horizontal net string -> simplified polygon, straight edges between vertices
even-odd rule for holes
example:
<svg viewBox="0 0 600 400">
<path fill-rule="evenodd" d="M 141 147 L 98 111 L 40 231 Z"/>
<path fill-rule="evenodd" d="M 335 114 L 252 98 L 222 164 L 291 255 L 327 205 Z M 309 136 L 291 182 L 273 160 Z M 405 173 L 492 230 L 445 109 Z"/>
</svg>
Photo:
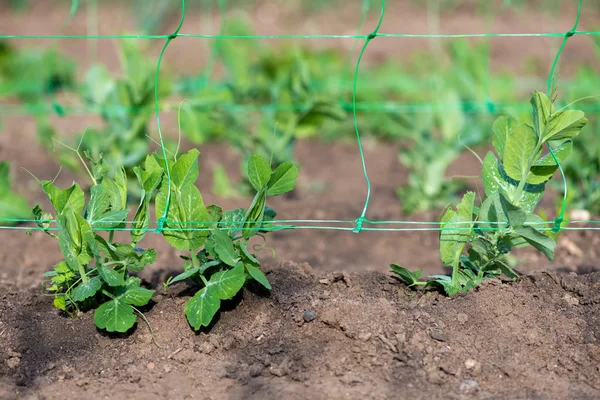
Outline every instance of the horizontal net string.
<svg viewBox="0 0 600 400">
<path fill-rule="evenodd" d="M 467 101 L 457 104 L 441 104 L 433 105 L 429 103 L 407 103 L 390 101 L 392 102 L 357 102 L 356 107 L 357 111 L 370 111 L 383 113 L 400 111 L 410 113 L 425 113 L 437 111 L 459 111 L 467 113 L 475 113 L 486 111 L 491 114 L 497 114 L 509 111 L 530 111 L 531 104 L 518 103 L 472 102 Z M 300 111 L 310 109 L 311 105 L 296 104 L 284 105 L 271 103 L 265 104 L 251 104 L 207 105 L 186 101 L 185 104 L 199 110 L 214 111 L 231 111 L 242 112 L 265 111 Z M 44 115 L 55 111 L 52 103 L 25 104 L 0 104 L 0 114 L 7 114 L 13 116 Z M 67 114 L 82 115 L 94 114 L 105 112 L 137 111 L 152 110 L 155 106 L 137 107 L 89 107 L 61 105 L 61 109 Z M 600 112 L 600 104 L 592 104 L 590 105 L 578 105 L 577 109 L 582 111 L 595 112 Z M 176 111 L 181 103 L 173 104 L 163 103 L 160 108 L 161 112 Z M 353 106 L 345 101 L 338 104 L 344 111 L 351 111 Z M 557 103 L 558 108 L 563 103 Z"/>
<path fill-rule="evenodd" d="M 365 219 L 363 223 L 374 225 L 443 225 L 443 222 L 435 221 L 409 221 L 387 220 L 371 220 Z M 270 224 L 316 223 L 333 224 L 351 224 L 355 222 L 354 220 L 324 220 L 302 219 L 291 219 L 289 220 L 280 220 L 266 221 Z M 193 221 L 183 222 L 173 221 L 166 219 L 165 223 L 180 225 L 221 225 L 225 223 L 218 221 Z M 55 224 L 57 220 L 40 220 L 28 219 L 0 218 L 0 222 L 34 223 L 41 222 L 39 223 Z M 495 222 L 476 220 L 478 221 L 467 221 L 453 222 L 452 225 L 468 225 L 477 224 L 496 225 L 506 227 L 510 225 L 506 222 Z M 108 220 L 92 220 L 88 222 L 92 225 L 96 223 L 109 224 L 132 224 L 136 221 Z M 600 224 L 600 220 L 575 220 L 571 221 L 564 221 L 564 223 L 573 224 Z M 539 222 L 525 222 L 523 226 L 534 226 L 551 225 L 555 223 L 554 221 L 541 221 Z M 256 220 L 254 221 L 244 221 L 239 225 L 258 223 L 263 221 Z M 158 222 L 149 222 L 149 225 L 156 225 Z"/>
<path fill-rule="evenodd" d="M 410 228 L 392 227 L 362 227 L 360 231 L 390 231 L 404 232 L 425 231 L 473 231 L 470 227 L 461 228 L 457 227 L 448 228 L 438 227 Z M 274 225 L 271 227 L 260 228 L 260 231 L 273 231 L 309 229 L 350 231 L 355 232 L 356 227 L 327 226 L 323 225 L 315 226 L 291 225 Z M 153 233 L 157 231 L 149 227 L 145 228 L 122 227 L 110 228 L 96 228 L 92 227 L 92 231 L 108 232 L 115 231 L 125 231 L 148 232 Z M 0 230 L 49 231 L 59 231 L 56 227 L 43 228 L 39 227 L 28 227 L 16 226 L 10 227 L 4 226 L 0 226 Z M 178 232 L 211 231 L 215 228 L 175 228 L 163 227 L 160 232 Z M 560 227 L 560 231 L 599 231 L 600 227 L 568 227 Z M 257 231 L 257 228 L 223 228 L 220 230 L 229 231 Z M 498 231 L 506 229 L 505 227 L 477 227 L 481 231 Z M 536 228 L 536 230 L 546 232 L 556 232 L 555 228 L 548 227 Z"/>
<path fill-rule="evenodd" d="M 208 39 L 259 39 L 263 40 L 268 39 L 367 39 L 375 37 L 427 39 L 432 38 L 444 39 L 465 38 L 475 38 L 479 37 L 483 38 L 504 37 L 560 37 L 578 35 L 600 35 L 600 31 L 569 31 L 564 33 L 554 32 L 530 33 L 470 33 L 448 34 L 414 34 L 384 33 L 353 35 L 321 34 L 300 34 L 278 35 L 225 35 L 203 34 L 189 34 L 181 33 L 174 35 L 10 35 L 4 34 L 0 35 L 0 39 L 172 39 L 176 37 L 181 38 Z"/>
</svg>

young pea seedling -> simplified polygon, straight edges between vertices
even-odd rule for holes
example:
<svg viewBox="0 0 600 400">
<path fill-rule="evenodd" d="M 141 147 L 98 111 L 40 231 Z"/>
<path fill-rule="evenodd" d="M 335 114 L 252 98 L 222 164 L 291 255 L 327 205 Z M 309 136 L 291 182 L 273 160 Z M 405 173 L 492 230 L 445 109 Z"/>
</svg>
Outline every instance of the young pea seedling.
<svg viewBox="0 0 600 400">
<path fill-rule="evenodd" d="M 486 197 L 479 207 L 475 207 L 475 196 L 473 192 L 466 193 L 455 209 L 448 207 L 441 219 L 440 246 L 441 259 L 445 266 L 452 267 L 452 276 L 432 276 L 428 281 L 419 281 L 422 271 L 412 272 L 396 264 L 391 265 L 392 271 L 410 286 L 441 286 L 448 295 L 465 292 L 477 286 L 485 279 L 503 274 L 509 278 L 516 279 L 519 275 L 503 260 L 513 248 L 532 246 L 543 253 L 549 260 L 553 259 L 556 243 L 543 227 L 547 224 L 534 212 L 544 193 L 545 186 L 559 166 L 557 162 L 563 162 L 573 150 L 572 139 L 576 137 L 587 122 L 583 112 L 578 110 L 555 110 L 553 102 L 540 92 L 534 92 L 531 98 L 533 124 L 521 123 L 510 117 L 499 117 L 493 125 L 493 144 L 496 154 L 490 151 L 483 160 L 482 177 Z M 542 156 L 543 145 L 554 150 Z M 468 244 L 467 255 L 463 253 Z"/>
</svg>

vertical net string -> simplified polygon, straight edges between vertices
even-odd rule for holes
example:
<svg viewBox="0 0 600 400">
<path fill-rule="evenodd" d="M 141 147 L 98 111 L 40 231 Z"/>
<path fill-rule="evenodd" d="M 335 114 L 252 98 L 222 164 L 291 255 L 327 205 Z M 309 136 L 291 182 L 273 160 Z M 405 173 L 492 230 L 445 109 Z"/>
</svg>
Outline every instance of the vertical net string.
<svg viewBox="0 0 600 400">
<path fill-rule="evenodd" d="M 377 26 L 372 33 L 368 35 L 360 52 L 357 60 L 353 82 L 352 103 L 353 120 L 354 124 L 358 147 L 364 174 L 367 186 L 367 193 L 364 207 L 360 216 L 356 220 L 353 232 L 358 233 L 362 230 L 363 224 L 366 220 L 365 216 L 369 204 L 371 193 L 371 183 L 368 175 L 361 138 L 358 125 L 356 100 L 357 94 L 357 85 L 361 61 L 365 51 L 371 41 L 376 37 L 382 24 L 385 12 L 385 0 L 381 0 L 381 10 Z"/>
</svg>

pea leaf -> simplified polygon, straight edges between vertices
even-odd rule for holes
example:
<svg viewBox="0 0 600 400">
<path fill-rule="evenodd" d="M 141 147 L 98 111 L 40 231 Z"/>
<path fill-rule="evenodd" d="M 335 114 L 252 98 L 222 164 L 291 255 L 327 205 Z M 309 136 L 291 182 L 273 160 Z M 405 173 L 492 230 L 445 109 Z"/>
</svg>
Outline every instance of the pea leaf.
<svg viewBox="0 0 600 400">
<path fill-rule="evenodd" d="M 171 182 L 178 188 L 182 188 L 187 185 L 194 184 L 199 176 L 198 161 L 199 151 L 196 149 L 191 149 L 189 152 L 179 157 L 176 163 L 172 166 L 171 173 Z"/>
<path fill-rule="evenodd" d="M 119 332 L 123 333 L 132 328 L 136 321 L 133 308 L 120 299 L 116 298 L 101 305 L 94 313 L 94 321 L 97 327 L 101 329 L 104 329 L 109 332 Z"/>
<path fill-rule="evenodd" d="M 123 294 L 118 298 L 123 302 L 135 306 L 143 306 L 147 304 L 151 299 L 155 291 L 139 287 L 135 287 L 129 289 Z"/>
<path fill-rule="evenodd" d="M 173 284 L 180 281 L 187 279 L 198 273 L 202 274 L 209 268 L 223 264 L 219 261 L 211 261 L 201 265 L 201 266 L 197 268 L 193 268 L 189 269 L 182 273 L 178 275 L 169 281 L 169 285 Z"/>
<path fill-rule="evenodd" d="M 550 237 L 540 232 L 531 226 L 522 226 L 514 230 L 515 232 L 531 245 L 535 248 L 541 251 L 549 260 L 553 260 L 554 256 L 554 252 L 556 244 L 554 240 Z"/>
<path fill-rule="evenodd" d="M 125 281 L 121 273 L 105 266 L 100 263 L 97 266 L 98 273 L 102 280 L 112 287 L 117 287 L 125 285 Z"/>
<path fill-rule="evenodd" d="M 441 259 L 444 265 L 455 267 L 458 265 L 461 255 L 470 236 L 472 227 L 472 214 L 474 198 L 473 192 L 467 192 L 457 207 L 458 213 L 449 208 L 441 219 L 440 246 L 440 253 Z M 469 209 L 471 212 L 467 218 Z"/>
<path fill-rule="evenodd" d="M 527 179 L 527 183 L 532 184 L 538 184 L 543 183 L 550 179 L 554 173 L 559 168 L 551 153 L 549 153 L 542 157 L 531 167 L 529 175 Z M 561 163 L 564 162 L 571 153 L 573 148 L 573 143 L 569 140 L 562 143 L 558 148 L 554 149 L 555 156 Z"/>
<path fill-rule="evenodd" d="M 554 108 L 551 102 L 544 93 L 538 91 L 534 91 L 532 95 L 530 102 L 532 106 L 533 110 L 533 119 L 534 127 L 535 131 L 538 136 L 542 136 L 548 122 L 548 121 L 553 113 Z"/>
<path fill-rule="evenodd" d="M 242 229 L 245 218 L 246 211 L 240 207 L 239 209 L 231 210 L 225 212 L 222 217 L 218 225 L 219 229 L 226 231 L 231 237 L 235 236 L 236 232 Z"/>
<path fill-rule="evenodd" d="M 0 225 L 10 225 L 15 224 L 11 221 L 2 221 L 1 219 L 26 219 L 31 218 L 32 212 L 25 199 L 10 190 L 10 178 L 9 163 L 0 161 Z M 52 220 L 52 216 L 48 219 Z"/>
<path fill-rule="evenodd" d="M 494 134 L 493 139 L 493 145 L 500 159 L 503 159 L 504 155 L 504 151 L 507 138 L 514 128 L 518 126 L 518 121 L 511 117 L 502 116 L 497 118 L 493 125 L 493 130 Z"/>
<path fill-rule="evenodd" d="M 230 299 L 236 295 L 242 287 L 244 285 L 246 277 L 244 271 L 244 266 L 241 264 L 229 270 L 217 272 L 211 276 L 208 287 L 211 294 L 222 300 Z"/>
<path fill-rule="evenodd" d="M 562 111 L 553 114 L 546 127 L 546 132 L 544 136 L 544 141 L 553 141 L 570 139 L 578 135 L 588 121 L 583 111 L 578 110 L 568 110 Z"/>
<path fill-rule="evenodd" d="M 504 169 L 509 177 L 518 181 L 528 176 L 530 164 L 532 158 L 538 159 L 541 148 L 534 155 L 538 141 L 535 131 L 528 125 L 522 124 L 512 130 L 507 136 L 503 160 Z"/>
<path fill-rule="evenodd" d="M 250 182 L 256 191 L 259 192 L 263 190 L 267 185 L 271 177 L 272 171 L 270 165 L 266 159 L 259 155 L 254 155 L 249 158 L 247 165 L 247 174 Z"/>
<path fill-rule="evenodd" d="M 198 223 L 207 221 L 208 216 L 200 191 L 193 185 L 186 185 L 180 189 L 175 189 L 171 191 L 172 195 L 167 214 L 167 222 L 163 234 L 165 238 L 171 245 L 180 250 L 194 250 L 200 248 L 206 241 L 208 233 L 207 231 L 196 230 L 196 228 L 206 227 L 206 224 Z M 155 201 L 157 219 L 162 217 L 164 211 L 167 203 L 168 192 L 168 188 L 159 191 Z"/>
<path fill-rule="evenodd" d="M 72 292 L 72 298 L 74 302 L 80 302 L 86 299 L 95 295 L 99 291 L 102 286 L 102 282 L 99 277 L 96 276 L 88 280 L 87 282 L 79 284 Z"/>
<path fill-rule="evenodd" d="M 87 211 L 87 221 L 95 227 L 94 221 L 102 215 L 106 211 L 110 204 L 110 199 L 108 190 L 102 185 L 94 185 L 90 190 L 90 200 L 88 204 Z"/>
<path fill-rule="evenodd" d="M 277 196 L 288 192 L 294 189 L 299 172 L 298 168 L 288 161 L 283 163 L 278 166 L 271 176 L 268 185 L 267 196 Z"/>
<path fill-rule="evenodd" d="M 419 283 L 419 279 L 423 272 L 422 270 L 411 271 L 397 264 L 390 264 L 393 273 L 399 275 L 403 282 L 409 286 L 412 286 Z"/>
<path fill-rule="evenodd" d="M 94 221 L 93 226 L 98 229 L 108 229 L 115 228 L 123 223 L 129 212 L 129 210 L 113 210 L 105 213 L 100 216 Z"/>
<path fill-rule="evenodd" d="M 212 237 L 215 243 L 214 249 L 217 254 L 219 259 L 226 264 L 235 267 L 239 261 L 239 257 L 235 251 L 234 245 L 232 240 L 230 236 L 225 232 L 217 229 L 212 233 Z"/>
<path fill-rule="evenodd" d="M 40 181 L 42 188 L 58 214 L 62 213 L 66 207 L 70 207 L 77 213 L 81 212 L 85 206 L 84 194 L 79 185 L 75 183 L 70 187 L 66 189 L 60 189 L 50 181 Z"/>
<path fill-rule="evenodd" d="M 219 309 L 221 300 L 209 291 L 208 287 L 204 287 L 193 296 L 186 304 L 185 309 L 185 313 L 189 323 L 195 330 L 199 330 L 201 326 L 208 326 Z"/>
<path fill-rule="evenodd" d="M 243 234 L 244 238 L 248 238 L 254 235 L 261 227 L 264 215 L 267 193 L 266 189 L 261 189 L 255 196 L 251 205 L 246 214 L 245 218 L 244 229 Z"/>
<path fill-rule="evenodd" d="M 250 276 L 264 287 L 269 290 L 273 289 L 272 288 L 267 278 L 263 272 L 258 268 L 255 266 L 251 264 L 245 264 L 246 271 L 247 271 Z"/>
</svg>

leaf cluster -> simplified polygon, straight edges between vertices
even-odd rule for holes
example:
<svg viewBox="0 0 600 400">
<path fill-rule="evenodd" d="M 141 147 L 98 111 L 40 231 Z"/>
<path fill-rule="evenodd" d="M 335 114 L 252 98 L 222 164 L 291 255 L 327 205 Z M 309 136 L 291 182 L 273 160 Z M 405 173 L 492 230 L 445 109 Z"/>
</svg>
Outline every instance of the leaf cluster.
<svg viewBox="0 0 600 400">
<path fill-rule="evenodd" d="M 246 169 L 248 179 L 256 193 L 248 210 L 238 209 L 225 211 L 217 205 L 205 206 L 200 192 L 194 184 L 198 176 L 198 150 L 192 150 L 175 160 L 162 161 L 165 168 L 169 168 L 171 180 L 170 184 L 164 180 L 156 199 L 156 217 L 160 218 L 167 213 L 163 234 L 166 240 L 175 248 L 189 253 L 184 257 L 184 272 L 169 281 L 169 285 L 190 278 L 201 288 L 186 304 L 185 313 L 191 326 L 197 330 L 202 326 L 208 326 L 219 309 L 222 301 L 233 298 L 241 289 L 246 281 L 250 279 L 255 280 L 267 289 L 271 288 L 267 279 L 260 269 L 260 262 L 248 249 L 248 241 L 254 236 L 276 229 L 270 222 L 276 215 L 274 211 L 266 206 L 267 197 L 283 194 L 292 190 L 295 186 L 298 170 L 291 162 L 284 162 L 273 171 L 268 161 L 259 155 L 254 155 L 248 160 Z"/>
<path fill-rule="evenodd" d="M 483 160 L 482 177 L 486 196 L 479 207 L 475 207 L 475 196 L 473 192 L 466 193 L 455 209 L 449 207 L 441 217 L 440 253 L 443 264 L 452 268 L 451 276 L 433 276 L 431 281 L 419 282 L 420 272 L 411 272 L 397 265 L 392 265 L 392 269 L 409 285 L 431 286 L 438 285 L 449 295 L 467 291 L 479 285 L 484 279 L 502 274 L 512 279 L 518 278 L 517 274 L 503 258 L 514 248 L 532 246 L 541 252 L 549 259 L 554 258 L 555 241 L 545 230 L 545 222 L 534 212 L 545 191 L 545 186 L 559 166 L 572 152 L 572 139 L 577 136 L 587 122 L 583 112 L 576 110 L 555 110 L 553 102 L 540 92 L 533 92 L 531 99 L 533 124 L 521 123 L 511 117 L 499 117 L 493 125 L 493 142 L 495 153 L 490 151 Z M 547 145 L 554 150 L 542 155 L 543 145 Z"/>
<path fill-rule="evenodd" d="M 141 249 L 135 246 L 143 238 L 145 231 L 132 230 L 127 244 L 114 241 L 114 232 L 125 228 L 128 214 L 127 203 L 127 181 L 124 169 L 119 167 L 114 178 L 107 177 L 109 168 L 102 157 L 96 160 L 86 153 L 91 167 L 89 171 L 93 181 L 88 200 L 77 182 L 65 189 L 60 189 L 51 181 L 39 181 L 53 208 L 53 213 L 44 211 L 37 205 L 33 211 L 38 226 L 57 241 L 64 258 L 45 276 L 50 278 L 47 290 L 54 294 L 54 306 L 68 313 L 84 309 L 96 308 L 94 319 L 96 326 L 109 332 L 126 332 L 135 324 L 137 307 L 147 305 L 155 291 L 141 287 L 141 280 L 133 275 L 155 260 L 156 254 L 153 249 Z M 151 162 L 146 164 L 146 169 L 137 169 L 139 182 L 143 189 L 148 189 L 153 185 L 157 186 L 162 178 L 162 170 L 159 165 Z M 147 226 L 150 200 L 144 196 L 135 213 L 133 225 L 140 228 Z M 106 230 L 110 232 L 107 239 L 95 230 Z M 52 220 L 56 221 L 56 234 L 51 228 Z"/>
</svg>

